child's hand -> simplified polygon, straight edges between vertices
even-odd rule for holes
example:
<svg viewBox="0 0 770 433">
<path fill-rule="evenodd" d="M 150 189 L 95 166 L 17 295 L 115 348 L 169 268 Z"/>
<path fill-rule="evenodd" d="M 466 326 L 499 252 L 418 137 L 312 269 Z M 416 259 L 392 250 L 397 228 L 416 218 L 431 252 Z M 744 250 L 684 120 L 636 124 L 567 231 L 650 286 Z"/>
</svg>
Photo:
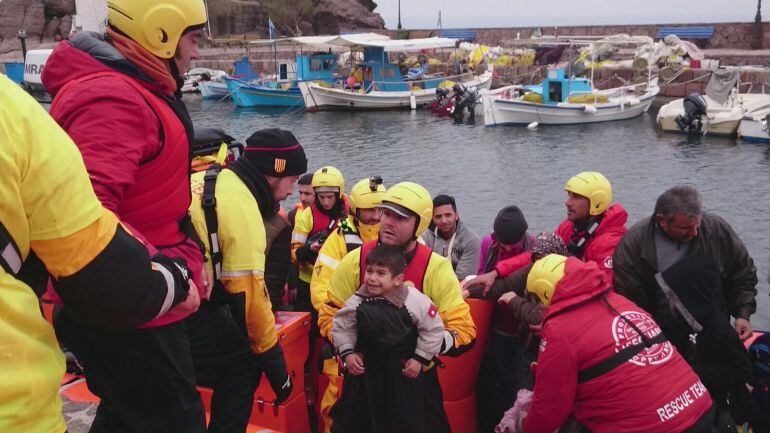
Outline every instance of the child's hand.
<svg viewBox="0 0 770 433">
<path fill-rule="evenodd" d="M 502 295 L 498 299 L 498 303 L 502 305 L 508 305 L 513 299 L 517 297 L 516 293 L 512 291 L 511 292 L 507 292 Z"/>
<path fill-rule="evenodd" d="M 408 378 L 412 379 L 416 379 L 420 373 L 422 369 L 422 363 L 412 358 L 406 361 L 403 369 L 402 370 L 402 375 Z"/>
<path fill-rule="evenodd" d="M 345 359 L 346 368 L 348 373 L 354 376 L 358 376 L 364 374 L 364 366 L 363 361 L 360 354 L 356 353 L 353 353 L 346 356 Z"/>
</svg>

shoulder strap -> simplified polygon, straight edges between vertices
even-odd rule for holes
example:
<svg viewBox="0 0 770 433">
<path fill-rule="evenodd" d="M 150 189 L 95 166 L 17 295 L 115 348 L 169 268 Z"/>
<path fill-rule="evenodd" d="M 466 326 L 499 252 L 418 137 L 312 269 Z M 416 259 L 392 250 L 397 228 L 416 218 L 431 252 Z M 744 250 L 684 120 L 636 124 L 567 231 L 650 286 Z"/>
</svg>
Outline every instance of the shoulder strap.
<svg viewBox="0 0 770 433">
<path fill-rule="evenodd" d="M 204 214 L 210 249 L 210 255 L 212 263 L 214 283 L 218 283 L 222 273 L 222 265 L 223 257 L 218 240 L 218 222 L 216 210 L 216 199 L 215 194 L 217 178 L 222 168 L 220 164 L 214 164 L 207 169 L 204 178 L 204 185 L 201 203 Z"/>
<path fill-rule="evenodd" d="M 661 332 L 653 338 L 649 338 L 634 324 L 627 318 L 616 310 L 608 301 L 604 293 L 602 299 L 609 309 L 616 313 L 625 322 L 635 330 L 642 340 L 642 342 L 625 348 L 614 354 L 608 358 L 592 366 L 578 372 L 578 383 L 583 383 L 605 374 L 618 367 L 638 354 L 643 350 L 651 347 L 656 344 L 661 344 L 667 341 L 665 334 Z"/>
<path fill-rule="evenodd" d="M 412 282 L 420 292 L 424 292 L 424 280 L 427 273 L 427 269 L 433 252 L 431 248 L 425 245 L 418 243 L 414 253 L 405 270 L 405 279 Z"/>
<path fill-rule="evenodd" d="M 602 219 L 602 215 L 597 215 L 599 216 L 594 217 L 589 221 L 589 225 L 584 234 L 580 238 L 571 240 L 567 246 L 568 251 L 577 257 L 581 258 L 584 249 L 587 243 L 594 235 L 599 226 Z"/>
<path fill-rule="evenodd" d="M 695 319 L 677 295 L 664 279 L 661 273 L 655 274 L 655 279 L 668 301 L 669 306 L 677 310 L 695 333 L 700 333 L 703 329 L 702 325 Z"/>
</svg>

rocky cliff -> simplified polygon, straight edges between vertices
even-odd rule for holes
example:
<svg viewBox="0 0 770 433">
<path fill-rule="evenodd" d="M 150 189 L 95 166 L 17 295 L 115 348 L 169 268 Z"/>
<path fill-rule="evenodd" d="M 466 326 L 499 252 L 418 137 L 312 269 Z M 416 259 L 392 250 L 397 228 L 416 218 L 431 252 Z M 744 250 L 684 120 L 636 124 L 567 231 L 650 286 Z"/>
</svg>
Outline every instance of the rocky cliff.
<svg viewBox="0 0 770 433">
<path fill-rule="evenodd" d="M 75 12 L 75 0 L 0 0 L 0 54 L 21 49 L 16 33 L 23 28 L 28 34 L 27 44 L 29 48 L 63 39 L 69 35 L 72 27 L 72 17 Z M 303 19 L 297 26 L 304 35 L 321 34 L 333 34 L 342 31 L 377 29 L 384 29 L 384 21 L 374 10 L 377 4 L 370 0 L 311 0 L 313 4 L 313 14 Z M 212 32 L 215 37 L 237 34 L 245 34 L 267 36 L 268 18 L 264 0 L 206 0 L 208 6 Z M 286 3 L 290 8 L 293 3 L 287 0 Z"/>
</svg>

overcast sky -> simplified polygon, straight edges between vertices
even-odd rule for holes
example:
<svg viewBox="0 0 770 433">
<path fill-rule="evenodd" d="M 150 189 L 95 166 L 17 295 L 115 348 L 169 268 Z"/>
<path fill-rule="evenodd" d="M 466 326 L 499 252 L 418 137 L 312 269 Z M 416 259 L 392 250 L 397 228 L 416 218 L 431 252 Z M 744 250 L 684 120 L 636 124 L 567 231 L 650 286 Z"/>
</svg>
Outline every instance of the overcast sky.
<svg viewBox="0 0 770 433">
<path fill-rule="evenodd" d="M 401 15 L 403 28 L 436 28 L 439 9 L 441 10 L 443 28 L 553 26 L 611 24 L 645 24 L 753 21 L 756 12 L 757 0 L 549 0 L 401 0 Z M 384 18 L 387 28 L 396 29 L 398 0 L 375 0 L 378 5 L 376 11 Z M 765 0 L 762 6 L 763 21 L 770 19 L 770 0 Z"/>
</svg>

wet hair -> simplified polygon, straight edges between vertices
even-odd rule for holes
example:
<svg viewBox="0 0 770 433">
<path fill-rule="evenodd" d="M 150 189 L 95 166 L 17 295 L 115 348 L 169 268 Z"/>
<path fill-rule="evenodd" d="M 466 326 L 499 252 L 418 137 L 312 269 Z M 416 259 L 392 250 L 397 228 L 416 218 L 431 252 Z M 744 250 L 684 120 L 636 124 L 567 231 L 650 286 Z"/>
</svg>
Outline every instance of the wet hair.
<svg viewBox="0 0 770 433">
<path fill-rule="evenodd" d="M 298 185 L 312 185 L 313 173 L 304 173 L 298 180 Z"/>
<path fill-rule="evenodd" d="M 434 209 L 437 207 L 445 205 L 451 205 L 454 211 L 457 212 L 456 203 L 454 197 L 445 194 L 441 194 L 433 198 L 433 205 Z"/>
<path fill-rule="evenodd" d="M 403 252 L 399 249 L 394 247 L 383 245 L 378 245 L 369 252 L 366 257 L 366 266 L 381 266 L 386 268 L 391 272 L 392 276 L 403 274 L 406 264 Z"/>
<path fill-rule="evenodd" d="M 683 185 L 679 185 L 669 189 L 659 196 L 656 202 L 655 209 L 655 214 L 660 215 L 668 221 L 677 213 L 686 215 L 689 218 L 695 218 L 702 215 L 702 204 L 700 195 L 694 187 Z"/>
</svg>

